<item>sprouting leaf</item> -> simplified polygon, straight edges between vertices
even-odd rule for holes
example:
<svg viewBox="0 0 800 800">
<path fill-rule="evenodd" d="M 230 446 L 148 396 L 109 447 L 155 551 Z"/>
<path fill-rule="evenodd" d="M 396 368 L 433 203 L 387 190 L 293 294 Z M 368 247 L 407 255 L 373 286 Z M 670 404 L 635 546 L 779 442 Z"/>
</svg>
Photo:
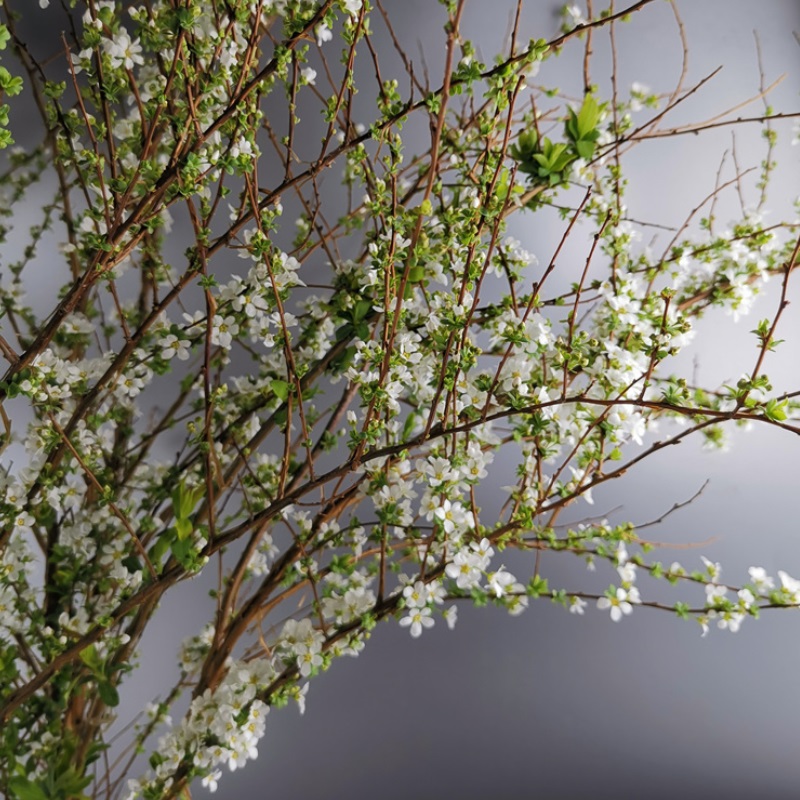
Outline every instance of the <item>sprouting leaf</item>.
<svg viewBox="0 0 800 800">
<path fill-rule="evenodd" d="M 787 419 L 787 414 L 786 409 L 788 401 L 779 401 L 775 399 L 771 399 L 766 404 L 764 408 L 764 413 L 767 418 L 773 421 L 781 422 Z"/>
<path fill-rule="evenodd" d="M 596 147 L 596 143 L 600 134 L 598 127 L 600 119 L 600 108 L 592 95 L 586 95 L 580 110 L 576 113 L 574 109 L 568 109 L 568 117 L 565 124 L 565 134 L 572 142 L 579 157 L 587 160 L 593 158 Z"/>
<path fill-rule="evenodd" d="M 579 134 L 579 138 L 584 139 L 591 134 L 595 134 L 600 118 L 600 109 L 596 101 L 592 95 L 586 95 L 582 106 L 576 120 Z"/>
<path fill-rule="evenodd" d="M 98 684 L 98 693 L 100 698 L 105 705 L 109 707 L 116 707 L 119 703 L 120 700 L 118 691 L 114 685 L 107 681 L 100 681 Z"/>
<path fill-rule="evenodd" d="M 96 649 L 95 645 L 89 645 L 80 652 L 79 656 L 82 662 L 95 674 L 102 673 L 103 666 L 103 662 Z"/>
<path fill-rule="evenodd" d="M 49 800 L 47 793 L 39 783 L 35 783 L 24 777 L 20 776 L 15 776 L 10 779 L 8 783 L 8 787 L 11 793 L 11 800 Z"/>
<path fill-rule="evenodd" d="M 178 540 L 182 541 L 188 538 L 191 534 L 193 530 L 193 525 L 190 519 L 181 518 L 183 519 L 176 519 L 174 527 Z"/>
<path fill-rule="evenodd" d="M 271 390 L 281 401 L 285 402 L 289 398 L 290 384 L 286 381 L 278 379 L 273 379 L 270 383 Z"/>
<path fill-rule="evenodd" d="M 189 487 L 183 481 L 172 494 L 173 511 L 177 520 L 185 520 L 189 518 L 198 502 L 202 499 L 205 490 L 203 486 Z"/>
<path fill-rule="evenodd" d="M 352 319 L 354 323 L 358 323 L 365 319 L 365 318 L 372 308 L 372 301 L 367 299 L 357 300 L 352 311 Z"/>
</svg>

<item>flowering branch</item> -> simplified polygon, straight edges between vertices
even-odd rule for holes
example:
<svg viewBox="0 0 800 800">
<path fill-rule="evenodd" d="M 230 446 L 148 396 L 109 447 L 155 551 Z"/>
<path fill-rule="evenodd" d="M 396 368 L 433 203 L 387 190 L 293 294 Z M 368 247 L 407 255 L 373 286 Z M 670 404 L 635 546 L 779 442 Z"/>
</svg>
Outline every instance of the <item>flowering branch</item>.
<svg viewBox="0 0 800 800">
<path fill-rule="evenodd" d="M 514 615 L 545 598 L 581 615 L 590 601 L 618 622 L 642 605 L 732 631 L 761 610 L 800 606 L 800 581 L 753 566 L 741 587 L 721 583 L 721 566 L 704 558 L 702 571 L 645 560 L 652 548 L 632 522 L 563 524 L 563 512 L 663 450 L 693 437 L 722 450 L 728 427 L 758 423 L 800 434 L 800 388 L 775 393 L 765 370 L 776 347 L 800 246 L 795 218 L 767 223 L 748 209 L 737 155 L 732 180 L 723 174 L 680 226 L 646 224 L 671 239 L 660 257 L 638 243 L 640 224 L 626 206 L 626 157 L 649 140 L 752 120 L 764 124 L 769 154 L 759 168 L 759 209 L 766 195 L 780 123 L 799 116 L 791 111 L 663 128 L 686 98 L 700 94 L 713 75 L 689 85 L 685 60 L 677 87 L 662 97 L 635 83 L 627 96 L 615 69 L 608 100 L 591 80 L 594 50 L 602 34 L 615 46 L 625 19 L 651 3 L 643 0 L 621 10 L 567 7 L 561 35 L 522 44 L 519 2 L 507 51 L 485 65 L 464 33 L 465 0 L 442 2 L 445 43 L 442 74 L 433 82 L 404 49 L 387 8 L 362 0 L 221 0 L 130 4 L 121 0 L 76 1 L 51 59 L 36 59 L 6 0 L 0 42 L 10 68 L 0 67 L 0 99 L 30 92 L 41 117 L 42 140 L 13 148 L 8 105 L 0 105 L 0 145 L 6 149 L 0 244 L 15 242 L 23 257 L 2 267 L 0 322 L 2 448 L 18 447 L 25 459 L 0 469 L 0 791 L 10 798 L 186 797 L 195 780 L 215 789 L 224 765 L 236 770 L 255 757 L 269 711 L 294 700 L 303 710 L 309 681 L 341 656 L 360 654 L 378 622 L 394 619 L 416 639 L 441 620 L 453 627 L 458 603 L 496 604 Z M 187 630 L 179 651 L 180 679 L 130 732 L 128 749 L 106 739 L 145 634 L 169 590 L 202 573 L 216 575 L 214 614 L 202 631 Z M 690 347 L 701 313 L 743 318 L 770 277 L 782 277 L 777 309 L 756 325 L 756 364 L 733 385 L 709 385 L 681 375 L 675 356 Z M 560 554 L 611 568 L 614 582 L 604 591 L 550 587 L 541 554 Z M 541 63 L 581 38 L 579 69 L 585 94 L 576 102 L 531 82 Z M 511 219 L 560 214 L 558 244 L 542 263 L 508 232 Z M 13 210 L 31 186 L 53 174 L 54 197 L 26 233 Z M 692 602 L 642 598 L 639 576 L 706 593 Z M 715 233 L 715 203 L 727 191 L 739 192 L 743 218 Z M 406 74 L 389 76 L 374 26 L 383 26 Z M 489 482 L 498 461 L 514 463 L 516 482 L 500 489 Z M 137 748 L 149 755 L 149 770 L 128 781 Z M 490 517 L 481 506 L 499 492 L 501 512 Z M 189 709 L 170 720 L 185 692 Z"/>
</svg>

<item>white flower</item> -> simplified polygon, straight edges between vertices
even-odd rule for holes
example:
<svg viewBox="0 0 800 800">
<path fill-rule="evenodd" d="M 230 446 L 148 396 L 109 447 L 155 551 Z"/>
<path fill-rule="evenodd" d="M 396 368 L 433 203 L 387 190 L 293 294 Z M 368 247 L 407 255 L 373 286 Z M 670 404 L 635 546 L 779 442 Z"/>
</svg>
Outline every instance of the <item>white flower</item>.
<svg viewBox="0 0 800 800">
<path fill-rule="evenodd" d="M 310 85 L 314 85 L 316 79 L 317 73 L 314 69 L 310 67 L 306 67 L 301 70 L 301 77 L 306 83 Z"/>
<path fill-rule="evenodd" d="M 584 610 L 587 605 L 587 602 L 581 598 L 577 596 L 571 596 L 569 603 L 569 611 L 571 614 L 582 615 L 584 614 Z"/>
<path fill-rule="evenodd" d="M 501 597 L 507 593 L 509 587 L 513 585 L 516 581 L 515 577 L 501 566 L 500 570 L 490 574 L 487 589 L 493 591 L 496 597 Z"/>
<path fill-rule="evenodd" d="M 491 558 L 494 554 L 494 550 L 491 546 L 491 542 L 485 537 L 479 541 L 481 542 L 470 542 L 470 549 L 474 552 L 478 559 L 475 565 L 484 570 L 488 567 Z"/>
<path fill-rule="evenodd" d="M 673 562 L 670 566 L 667 575 L 671 577 L 679 577 L 685 575 L 685 570 L 679 562 Z"/>
<path fill-rule="evenodd" d="M 254 318 L 267 309 L 259 306 L 258 301 L 261 299 L 249 292 L 241 294 L 234 294 L 231 304 L 233 309 L 238 312 L 243 311 L 248 318 Z M 235 288 L 238 290 L 238 286 Z"/>
<path fill-rule="evenodd" d="M 598 600 L 597 605 L 598 609 L 603 610 L 610 609 L 610 614 L 612 621 L 617 622 L 621 620 L 623 616 L 631 614 L 633 609 L 629 599 L 635 602 L 634 598 L 629 598 L 629 592 L 622 588 L 618 588 L 614 596 L 610 598 L 608 597 L 602 597 Z"/>
<path fill-rule="evenodd" d="M 215 792 L 218 786 L 218 782 L 222 775 L 221 770 L 214 770 L 202 779 L 201 784 L 211 792 Z"/>
<path fill-rule="evenodd" d="M 773 577 L 768 576 L 765 569 L 761 567 L 749 567 L 749 573 L 750 577 L 756 589 L 761 593 L 766 593 L 775 588 Z"/>
<path fill-rule="evenodd" d="M 236 769 L 245 765 L 248 760 L 257 758 L 257 749 L 254 741 L 245 739 L 244 737 L 237 737 L 231 742 L 232 748 L 228 756 L 228 766 L 231 771 L 235 771 Z"/>
<path fill-rule="evenodd" d="M 454 603 L 450 608 L 443 612 L 443 615 L 448 627 L 448 629 L 453 630 L 456 624 L 457 620 L 457 607 Z"/>
<path fill-rule="evenodd" d="M 403 594 L 407 608 L 424 608 L 427 604 L 428 600 L 426 587 L 424 581 L 416 581 L 414 585 L 409 585 L 404 588 Z"/>
<path fill-rule="evenodd" d="M 109 56 L 113 67 L 116 68 L 123 66 L 127 69 L 132 69 L 135 64 L 143 65 L 142 48 L 138 40 L 132 40 L 126 30 L 123 27 L 114 38 L 104 40 L 103 45 L 105 51 Z"/>
<path fill-rule="evenodd" d="M 706 568 L 706 572 L 712 581 L 718 581 L 721 575 L 721 565 L 717 562 L 712 562 L 703 556 L 700 556 Z"/>
<path fill-rule="evenodd" d="M 175 334 L 167 334 L 157 342 L 162 349 L 161 354 L 164 359 L 169 360 L 176 356 L 181 360 L 186 360 L 190 357 L 189 344 L 187 341 L 179 339 Z"/>
<path fill-rule="evenodd" d="M 213 343 L 225 349 L 230 349 L 233 337 L 239 333 L 239 326 L 234 317 L 228 316 L 223 318 L 216 316 L 214 320 L 211 339 Z"/>
<path fill-rule="evenodd" d="M 431 617 L 431 608 L 412 608 L 407 616 L 400 620 L 400 627 L 410 627 L 410 633 L 413 638 L 418 638 L 421 634 L 424 628 L 429 628 L 434 625 L 434 621 Z"/>
<path fill-rule="evenodd" d="M 458 479 L 459 473 L 453 469 L 450 460 L 443 458 L 430 456 L 427 460 L 417 460 L 416 467 L 419 473 L 426 476 L 426 484 L 432 487 L 437 487 L 447 482 L 452 482 Z"/>
<path fill-rule="evenodd" d="M 631 95 L 630 107 L 632 112 L 640 111 L 644 106 L 644 102 L 646 98 L 650 93 L 649 87 L 637 82 L 633 82 L 630 89 Z"/>
<path fill-rule="evenodd" d="M 800 581 L 793 578 L 783 571 L 779 569 L 778 574 L 781 581 L 783 592 L 787 597 L 787 602 L 794 604 L 800 604 Z"/>
<path fill-rule="evenodd" d="M 746 588 L 737 591 L 737 596 L 739 597 L 740 603 L 745 609 L 749 609 L 754 602 L 755 598 L 751 591 Z"/>
<path fill-rule="evenodd" d="M 718 628 L 724 630 L 726 629 L 733 633 L 739 632 L 738 631 L 745 615 L 741 612 L 727 611 L 722 613 L 717 623 Z"/>
<path fill-rule="evenodd" d="M 470 589 L 478 585 L 481 578 L 481 572 L 476 563 L 477 557 L 468 551 L 462 550 L 456 553 L 452 563 L 447 565 L 445 571 L 448 577 L 455 580 L 459 589 Z"/>
<path fill-rule="evenodd" d="M 621 581 L 628 584 L 635 582 L 637 565 L 633 562 L 628 562 L 617 567 L 617 571 Z"/>
<path fill-rule="evenodd" d="M 333 36 L 332 32 L 328 26 L 324 24 L 321 24 L 315 29 L 317 42 L 318 46 L 322 46 L 324 43 L 332 40 Z"/>
<path fill-rule="evenodd" d="M 716 605 L 724 600 L 727 593 L 727 589 L 724 585 L 712 584 L 708 584 L 705 586 L 706 596 L 706 601 L 707 605 L 712 606 Z"/>
<path fill-rule="evenodd" d="M 310 684 L 306 682 L 302 687 L 297 689 L 293 696 L 297 703 L 301 716 L 306 712 L 306 697 Z"/>
<path fill-rule="evenodd" d="M 473 520 L 472 513 L 465 510 L 460 502 L 451 503 L 447 498 L 442 503 L 434 512 L 434 516 L 441 521 L 446 534 L 453 533 L 457 526 L 473 527 Z"/>
<path fill-rule="evenodd" d="M 505 601 L 505 605 L 508 612 L 511 616 L 516 616 L 521 614 L 529 605 L 529 598 L 524 594 L 514 594 L 507 597 Z M 516 583 L 511 587 L 513 592 L 523 592 L 524 588 L 522 584 Z"/>
<path fill-rule="evenodd" d="M 115 394 L 119 397 L 134 397 L 138 395 L 145 386 L 145 382 L 143 378 L 139 376 L 127 376 L 123 375 L 121 379 L 115 388 Z"/>
<path fill-rule="evenodd" d="M 27 534 L 31 533 L 32 527 L 34 525 L 35 521 L 34 517 L 30 514 L 23 511 L 17 515 L 14 521 L 15 531 L 20 534 Z"/>
<path fill-rule="evenodd" d="M 587 20 L 583 13 L 578 5 L 574 4 L 572 5 L 568 5 L 563 8 L 563 12 L 565 16 L 570 18 L 573 26 L 576 26 L 586 24 Z"/>
<path fill-rule="evenodd" d="M 301 646 L 297 648 L 300 651 L 297 658 L 297 661 L 300 673 L 303 677 L 307 677 L 311 674 L 312 670 L 322 665 L 323 661 L 321 653 L 317 649 Z"/>
</svg>

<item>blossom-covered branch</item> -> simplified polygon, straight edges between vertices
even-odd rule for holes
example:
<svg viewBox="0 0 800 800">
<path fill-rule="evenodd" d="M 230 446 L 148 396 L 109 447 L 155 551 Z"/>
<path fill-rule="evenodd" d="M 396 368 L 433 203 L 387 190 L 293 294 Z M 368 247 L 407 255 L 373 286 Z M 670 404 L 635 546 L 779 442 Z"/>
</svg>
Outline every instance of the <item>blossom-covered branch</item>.
<svg viewBox="0 0 800 800">
<path fill-rule="evenodd" d="M 415 639 L 441 622 L 453 627 L 459 603 L 494 604 L 515 615 L 545 598 L 581 615 L 590 602 L 618 622 L 642 605 L 732 631 L 761 610 L 800 605 L 800 583 L 784 571 L 775 580 L 756 565 L 739 585 L 721 583 L 721 566 L 703 557 L 701 569 L 652 561 L 633 521 L 563 523 L 564 510 L 671 446 L 697 436 L 711 449 L 723 449 L 733 424 L 800 433 L 798 390 L 774 392 L 767 373 L 799 259 L 797 221 L 765 219 L 748 208 L 722 232 L 715 228 L 714 203 L 727 190 L 743 194 L 745 168 L 690 198 L 687 219 L 661 250 L 645 245 L 626 207 L 626 156 L 650 140 L 732 123 L 714 118 L 676 126 L 670 116 L 687 98 L 703 93 L 708 77 L 660 95 L 637 83 L 624 93 L 615 71 L 610 94 L 592 82 L 592 41 L 625 36 L 624 21 L 651 0 L 622 9 L 567 6 L 562 33 L 522 43 L 519 5 L 508 46 L 488 65 L 463 33 L 466 0 L 446 0 L 437 11 L 444 30 L 440 75 L 416 65 L 392 26 L 391 12 L 366 0 L 151 0 L 140 5 L 114 0 L 41 5 L 34 13 L 60 15 L 67 33 L 44 59 L 22 33 L 12 0 L 3 3 L 0 131 L 6 159 L 0 178 L 0 243 L 21 257 L 0 264 L 0 354 L 7 364 L 0 387 L 3 450 L 17 454 L 0 470 L 0 790 L 8 797 L 178 798 L 195 780 L 214 790 L 223 772 L 255 759 L 269 710 L 295 700 L 303 710 L 309 681 L 341 656 L 358 656 L 378 622 L 395 619 Z M 109 756 L 107 736 L 144 637 L 168 591 L 200 574 L 215 576 L 215 611 L 205 628 L 181 632 L 180 681 Z M 775 313 L 755 324 L 753 349 L 734 385 L 707 385 L 681 374 L 677 355 L 691 346 L 701 314 L 719 314 L 726 325 L 745 317 L 768 280 L 781 277 Z M 609 588 L 554 586 L 542 563 L 544 552 L 609 570 Z M 535 83 L 541 63 L 574 45 L 584 93 L 576 99 Z M 535 255 L 508 232 L 511 221 L 538 213 L 562 226 L 554 251 Z M 13 144 L 14 96 L 29 94 L 38 110 L 41 134 Z M 771 152 L 790 110 L 762 115 L 769 153 L 757 167 L 761 199 L 772 174 Z M 52 197 L 29 228 L 14 208 L 39 183 Z M 515 468 L 514 484 L 500 488 L 488 481 L 501 460 Z M 675 601 L 648 598 L 646 581 L 674 584 Z M 390 40 L 402 67 L 387 67 L 377 37 Z M 128 776 L 140 751 L 150 758 L 139 777 Z"/>
</svg>

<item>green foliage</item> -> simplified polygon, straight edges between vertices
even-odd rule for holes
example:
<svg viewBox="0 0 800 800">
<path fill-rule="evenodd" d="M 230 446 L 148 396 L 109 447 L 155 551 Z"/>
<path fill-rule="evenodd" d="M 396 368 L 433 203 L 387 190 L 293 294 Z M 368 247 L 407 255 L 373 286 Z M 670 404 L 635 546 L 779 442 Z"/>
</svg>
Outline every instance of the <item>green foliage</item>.
<svg viewBox="0 0 800 800">
<path fill-rule="evenodd" d="M 544 184 L 551 188 L 562 186 L 569 180 L 570 169 L 577 160 L 590 161 L 595 155 L 600 132 L 599 126 L 602 114 L 602 108 L 591 95 L 586 95 L 579 111 L 569 108 L 564 130 L 566 141 L 557 143 L 544 136 L 540 139 L 534 128 L 520 133 L 515 144 L 509 150 L 509 154 L 519 165 L 519 170 L 528 175 L 533 184 Z"/>
<path fill-rule="evenodd" d="M 568 117 L 565 124 L 565 132 L 568 139 L 571 143 L 578 157 L 588 161 L 594 157 L 597 141 L 600 135 L 599 125 L 601 117 L 601 108 L 592 95 L 586 95 L 580 110 L 576 113 L 573 108 L 568 108 Z"/>
</svg>

